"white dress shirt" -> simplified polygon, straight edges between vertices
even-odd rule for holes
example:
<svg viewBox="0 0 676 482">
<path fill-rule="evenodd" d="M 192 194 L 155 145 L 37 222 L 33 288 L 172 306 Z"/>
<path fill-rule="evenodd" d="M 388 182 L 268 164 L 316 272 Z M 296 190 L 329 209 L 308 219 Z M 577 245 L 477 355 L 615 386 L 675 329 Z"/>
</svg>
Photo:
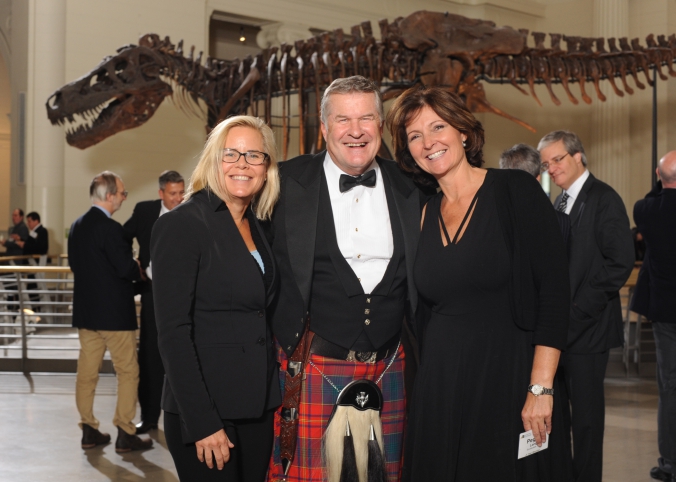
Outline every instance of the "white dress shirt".
<svg viewBox="0 0 676 482">
<path fill-rule="evenodd" d="M 34 239 L 37 239 L 37 235 L 38 236 L 36 231 L 41 225 L 41 223 L 38 223 L 33 229 L 29 231 L 29 236 Z"/>
<path fill-rule="evenodd" d="M 565 214 L 570 214 L 572 210 L 574 204 L 584 184 L 589 177 L 590 173 L 586 168 L 584 172 L 577 180 L 575 180 L 568 190 L 563 191 L 568 194 L 567 204 Z"/>
<path fill-rule="evenodd" d="M 148 278 L 148 279 L 152 280 L 152 261 L 149 261 L 149 264 L 145 271 Z M 161 209 L 158 218 L 167 213 L 170 211 L 164 204 L 162 200 L 161 205 Z"/>
<path fill-rule="evenodd" d="M 332 160 L 327 152 L 324 162 L 324 167 L 332 209 L 338 246 L 343 256 L 358 278 L 366 294 L 371 293 L 382 279 L 393 254 L 394 247 L 387 200 L 380 168 L 375 159 L 369 169 L 376 171 L 376 182 L 375 187 L 357 186 L 344 193 L 340 193 L 339 184 L 340 175 L 345 174 Z"/>
</svg>

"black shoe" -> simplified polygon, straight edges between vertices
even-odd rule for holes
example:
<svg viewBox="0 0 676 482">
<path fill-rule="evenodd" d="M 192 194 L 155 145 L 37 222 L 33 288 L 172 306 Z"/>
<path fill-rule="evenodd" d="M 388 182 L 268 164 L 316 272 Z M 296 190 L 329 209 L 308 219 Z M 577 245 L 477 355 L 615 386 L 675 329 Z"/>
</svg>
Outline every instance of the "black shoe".
<svg viewBox="0 0 676 482">
<path fill-rule="evenodd" d="M 141 422 L 135 425 L 136 429 L 136 434 L 144 434 L 150 431 L 151 430 L 155 430 L 159 427 L 157 423 L 152 423 L 144 421 Z"/>
<path fill-rule="evenodd" d="M 676 479 L 673 475 L 663 470 L 659 467 L 653 467 L 650 471 L 651 478 L 667 482 L 672 482 Z"/>
<path fill-rule="evenodd" d="M 118 453 L 124 453 L 137 450 L 144 450 L 152 447 L 153 443 L 152 439 L 142 439 L 135 435 L 126 433 L 125 431 L 118 427 L 118 435 L 115 446 L 115 451 Z"/>
<path fill-rule="evenodd" d="M 81 443 L 81 448 L 86 449 L 92 448 L 98 445 L 106 444 L 110 442 L 111 438 L 109 434 L 103 433 L 87 424 L 82 424 L 83 429 L 83 433 Z"/>
</svg>

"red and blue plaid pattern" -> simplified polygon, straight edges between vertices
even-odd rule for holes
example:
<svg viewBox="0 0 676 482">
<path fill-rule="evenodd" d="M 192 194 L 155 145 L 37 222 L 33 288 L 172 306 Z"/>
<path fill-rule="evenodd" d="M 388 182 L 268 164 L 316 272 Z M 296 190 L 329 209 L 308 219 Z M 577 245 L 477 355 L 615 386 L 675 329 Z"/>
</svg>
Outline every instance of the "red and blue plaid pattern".
<svg viewBox="0 0 676 482">
<path fill-rule="evenodd" d="M 323 469 L 321 443 L 324 432 L 339 393 L 329 384 L 315 368 L 308 364 L 305 368 L 306 377 L 302 387 L 298 434 L 295 457 L 288 475 L 284 478 L 280 457 L 279 430 L 280 409 L 275 413 L 275 445 L 268 473 L 268 482 L 286 481 L 291 482 L 325 482 L 325 474 Z M 388 482 L 398 481 L 400 477 L 405 414 L 405 401 L 404 378 L 405 354 L 401 346 L 395 360 L 378 385 L 383 392 L 384 406 L 381 415 L 388 475 Z M 311 355 L 311 360 L 340 390 L 353 380 L 364 379 L 376 381 L 384 371 L 392 357 L 386 358 L 374 364 L 345 361 Z M 280 348 L 277 355 L 281 365 L 280 377 L 283 391 L 284 375 L 287 365 L 287 357 Z"/>
</svg>

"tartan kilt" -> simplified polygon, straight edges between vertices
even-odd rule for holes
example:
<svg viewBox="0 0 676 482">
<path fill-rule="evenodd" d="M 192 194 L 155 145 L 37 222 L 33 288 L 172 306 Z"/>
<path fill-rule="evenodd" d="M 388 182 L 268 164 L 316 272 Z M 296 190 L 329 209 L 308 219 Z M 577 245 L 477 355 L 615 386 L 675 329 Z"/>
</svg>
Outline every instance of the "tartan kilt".
<svg viewBox="0 0 676 482">
<path fill-rule="evenodd" d="M 281 408 L 276 411 L 274 424 L 275 436 L 274 448 L 268 471 L 268 482 L 286 481 L 291 482 L 322 482 L 326 481 L 322 458 L 322 438 L 339 393 L 322 376 L 317 370 L 308 363 L 305 367 L 306 376 L 302 386 L 297 445 L 293 462 L 287 476 L 284 476 L 280 456 L 280 426 Z M 400 346 L 395 359 L 379 384 L 383 394 L 384 403 L 381 417 L 388 482 L 395 482 L 400 480 L 405 414 L 405 400 L 404 377 L 405 357 L 403 346 Z M 376 363 L 351 362 L 322 357 L 312 354 L 310 359 L 340 390 L 353 380 L 366 379 L 375 382 L 385 369 L 392 357 L 388 357 Z M 278 346 L 278 360 L 281 364 L 280 377 L 283 394 L 284 388 L 284 378 L 288 360 L 283 350 Z"/>
</svg>

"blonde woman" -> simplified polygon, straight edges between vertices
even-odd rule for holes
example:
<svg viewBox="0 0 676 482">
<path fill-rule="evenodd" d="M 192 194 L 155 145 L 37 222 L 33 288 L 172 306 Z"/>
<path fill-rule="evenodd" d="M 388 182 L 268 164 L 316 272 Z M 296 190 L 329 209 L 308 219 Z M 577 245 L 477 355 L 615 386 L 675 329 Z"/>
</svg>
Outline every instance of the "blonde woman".
<svg viewBox="0 0 676 482">
<path fill-rule="evenodd" d="M 278 282 L 272 254 L 258 221 L 269 218 L 279 194 L 278 168 L 273 133 L 260 119 L 248 116 L 236 116 L 223 121 L 211 133 L 189 183 L 184 202 L 156 222 L 151 238 L 151 257 L 153 264 L 153 287 L 160 349 L 166 373 L 162 403 L 166 439 L 181 481 L 264 481 L 273 441 L 273 413 L 281 400 L 272 336 L 267 321 L 267 308 L 275 293 Z"/>
</svg>

